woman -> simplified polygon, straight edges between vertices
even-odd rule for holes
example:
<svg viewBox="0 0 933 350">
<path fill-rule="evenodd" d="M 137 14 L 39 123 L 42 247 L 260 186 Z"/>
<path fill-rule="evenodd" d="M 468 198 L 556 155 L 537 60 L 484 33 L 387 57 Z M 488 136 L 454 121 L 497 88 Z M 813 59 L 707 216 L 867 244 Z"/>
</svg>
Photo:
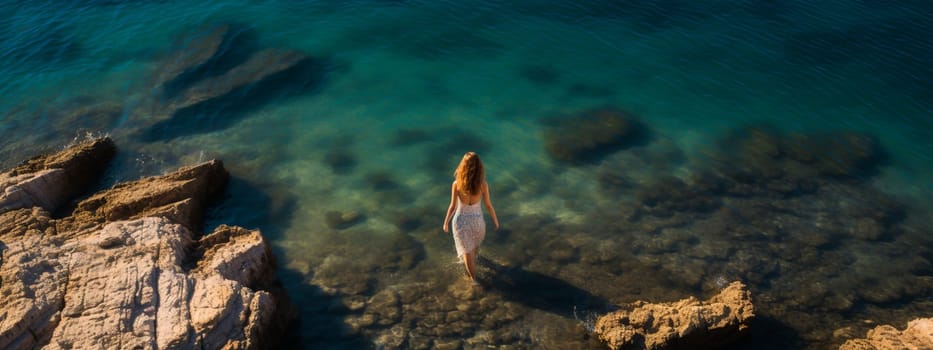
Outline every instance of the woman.
<svg viewBox="0 0 933 350">
<path fill-rule="evenodd" d="M 499 223 L 489 195 L 489 187 L 486 181 L 484 168 L 479 156 L 474 152 L 466 152 L 454 173 L 455 178 L 451 187 L 451 199 L 443 225 L 443 231 L 448 233 L 448 224 L 453 214 L 453 234 L 457 253 L 463 260 L 467 274 L 475 283 L 475 264 L 480 245 L 485 237 L 485 223 L 480 205 L 481 200 L 492 218 L 496 230 L 499 230 Z"/>
</svg>

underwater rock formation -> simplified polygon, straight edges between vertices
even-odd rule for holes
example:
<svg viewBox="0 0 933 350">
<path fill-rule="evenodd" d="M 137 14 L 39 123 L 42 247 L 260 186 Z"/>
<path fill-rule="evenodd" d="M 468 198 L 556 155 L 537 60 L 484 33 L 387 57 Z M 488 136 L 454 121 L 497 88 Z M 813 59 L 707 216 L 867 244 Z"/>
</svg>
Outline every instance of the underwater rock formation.
<svg viewBox="0 0 933 350">
<path fill-rule="evenodd" d="M 197 113 L 182 113 L 186 111 L 214 108 L 213 101 L 223 105 L 227 103 L 241 103 L 249 97 L 252 105 L 261 104 L 261 95 L 283 89 L 278 78 L 287 72 L 303 69 L 312 60 L 309 56 L 296 50 L 273 48 L 259 49 L 245 38 L 250 36 L 247 29 L 225 24 L 198 29 L 178 38 L 173 51 L 158 61 L 152 79 L 152 93 L 131 113 L 133 122 L 128 125 L 130 134 L 145 132 L 147 137 L 154 137 L 151 133 L 158 133 L 160 127 L 176 123 L 183 124 L 188 129 L 200 130 L 192 119 L 197 119 Z M 295 84 L 306 83 L 304 75 L 298 74 Z"/>
<path fill-rule="evenodd" d="M 635 191 L 636 199 L 645 205 L 644 210 L 649 213 L 656 213 L 656 215 L 669 215 L 675 212 L 693 212 L 704 213 L 716 210 L 721 204 L 719 198 L 710 195 L 700 186 L 691 186 L 674 176 L 663 176 L 654 182 Z"/>
<path fill-rule="evenodd" d="M 500 346 L 509 343 L 519 336 L 514 330 L 501 332 L 487 331 L 520 322 L 521 315 L 516 304 L 505 301 L 495 294 L 484 294 L 461 283 L 455 283 L 446 289 L 436 290 L 434 286 L 423 283 L 397 285 L 377 292 L 369 298 L 351 298 L 346 301 L 351 316 L 345 321 L 351 332 L 369 335 L 376 345 L 388 348 L 441 348 L 479 348 L 491 344 Z"/>
<path fill-rule="evenodd" d="M 909 321 L 906 330 L 900 331 L 889 325 L 885 325 L 879 326 L 869 331 L 865 338 L 848 340 L 838 349 L 843 350 L 869 350 L 892 349 L 907 349 L 911 350 L 918 349 L 933 349 L 933 318 L 920 318 Z"/>
<path fill-rule="evenodd" d="M 356 211 L 348 211 L 344 212 L 336 211 L 328 211 L 325 215 L 324 219 L 328 226 L 329 227 L 335 229 L 346 229 L 365 220 L 365 215 Z"/>
<path fill-rule="evenodd" d="M 309 57 L 299 52 L 290 50 L 268 49 L 256 53 L 245 62 L 228 71 L 222 75 L 205 79 L 197 83 L 184 92 L 168 106 L 170 110 L 177 110 L 190 107 L 208 100 L 223 96 L 243 86 L 259 82 L 273 75 L 294 67 Z"/>
<path fill-rule="evenodd" d="M 545 147 L 549 154 L 556 160 L 575 164 L 580 164 L 596 160 L 610 152 L 636 144 L 645 137 L 643 127 L 629 113 L 619 110 L 605 108 L 587 110 L 573 116 L 547 120 L 544 136 Z"/>
<path fill-rule="evenodd" d="M 57 137 L 61 135 L 72 135 L 80 137 L 87 133 L 104 132 L 113 129 L 125 112 L 123 104 L 111 101 L 98 101 L 91 97 L 85 96 L 79 96 L 68 100 L 62 103 L 51 106 L 42 112 L 50 120 L 56 121 L 52 127 L 54 133 L 51 137 Z"/>
<path fill-rule="evenodd" d="M 742 282 L 734 282 L 706 302 L 702 302 L 692 297 L 677 302 L 655 304 L 639 301 L 632 304 L 632 309 L 616 311 L 601 317 L 597 320 L 595 331 L 601 340 L 605 341 L 611 349 L 699 349 L 714 348 L 730 343 L 747 331 L 750 323 L 754 317 L 754 310 L 747 287 Z"/>
<path fill-rule="evenodd" d="M 852 325 L 851 317 L 884 321 L 926 313 L 925 306 L 915 309 L 903 305 L 926 298 L 931 292 L 928 231 L 906 202 L 876 187 L 872 178 L 882 169 L 885 151 L 869 137 L 848 131 L 829 131 L 803 135 L 783 134 L 765 127 L 750 127 L 737 130 L 687 165 L 666 162 L 669 154 L 659 142 L 607 156 L 598 166 L 601 195 L 606 202 L 579 228 L 572 225 L 562 231 L 588 230 L 612 239 L 622 238 L 616 247 L 585 243 L 613 253 L 583 258 L 584 270 L 604 268 L 602 262 L 611 261 L 622 282 L 610 282 L 616 286 L 640 283 L 650 275 L 654 284 L 689 290 L 710 290 L 722 288 L 723 281 L 740 280 L 748 284 L 757 299 L 770 301 L 755 306 L 760 319 L 779 320 L 785 324 L 755 327 L 749 341 L 757 344 L 780 342 L 783 348 L 837 348 L 846 338 L 832 333 L 836 325 Z M 646 175 L 637 169 L 659 163 L 668 165 Z M 605 295 L 619 301 L 618 291 L 601 291 Z M 815 144 L 797 149 L 802 139 Z M 642 288 L 628 287 L 632 293 L 639 292 Z M 639 275 L 640 281 L 625 275 Z M 652 175 L 665 172 L 673 176 Z"/>
<path fill-rule="evenodd" d="M 722 174 L 738 182 L 761 184 L 763 188 L 785 193 L 794 193 L 813 186 L 805 186 L 814 179 L 859 179 L 875 172 L 879 164 L 885 157 L 876 141 L 871 137 L 851 132 L 830 132 L 818 134 L 804 134 L 782 135 L 765 127 L 747 127 L 724 139 L 719 153 L 714 156 L 714 160 L 719 162 Z M 776 184 L 780 181 L 789 182 L 791 186 Z"/>
<path fill-rule="evenodd" d="M 209 234 L 199 238 L 194 234 L 206 200 L 223 188 L 228 175 L 219 160 L 180 169 L 170 174 L 117 185 L 78 203 L 70 215 L 57 219 L 49 213 L 71 207 L 65 203 L 75 195 L 88 189 L 116 151 L 112 141 L 105 138 L 81 143 L 54 155 L 36 158 L 0 176 L 5 187 L 0 214 L 0 308 L 0 349 L 55 348 L 257 348 L 272 338 L 269 332 L 277 316 L 276 298 L 269 291 L 258 289 L 271 285 L 271 251 L 259 232 L 222 225 Z"/>
<path fill-rule="evenodd" d="M 184 35 L 178 38 L 174 44 L 175 50 L 167 57 L 162 60 L 153 77 L 155 86 L 161 88 L 164 84 L 176 79 L 183 74 L 197 69 L 216 56 L 222 44 L 230 35 L 230 25 L 223 24 L 210 28 L 202 28 L 189 35 Z"/>
</svg>

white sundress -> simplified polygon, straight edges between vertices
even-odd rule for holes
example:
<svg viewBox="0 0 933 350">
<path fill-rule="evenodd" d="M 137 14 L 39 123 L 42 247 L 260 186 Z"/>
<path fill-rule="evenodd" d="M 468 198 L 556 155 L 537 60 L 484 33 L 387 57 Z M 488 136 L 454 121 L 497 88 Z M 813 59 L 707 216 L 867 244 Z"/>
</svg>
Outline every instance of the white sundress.
<svg viewBox="0 0 933 350">
<path fill-rule="evenodd" d="M 480 203 L 482 199 L 471 205 L 467 205 L 461 202 L 458 195 L 456 210 L 452 220 L 453 224 L 452 226 L 456 249 L 458 257 L 462 257 L 466 253 L 473 251 L 478 248 L 484 239 L 485 235 L 485 223 Z"/>
</svg>

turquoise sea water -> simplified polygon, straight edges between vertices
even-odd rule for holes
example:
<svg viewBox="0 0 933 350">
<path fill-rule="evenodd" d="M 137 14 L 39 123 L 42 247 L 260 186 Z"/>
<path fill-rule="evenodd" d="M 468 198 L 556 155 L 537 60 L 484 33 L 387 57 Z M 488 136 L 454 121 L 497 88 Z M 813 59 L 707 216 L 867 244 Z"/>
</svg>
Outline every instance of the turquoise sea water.
<svg viewBox="0 0 933 350">
<path fill-rule="evenodd" d="M 670 301 L 694 295 L 705 299 L 730 279 L 749 283 L 761 316 L 750 337 L 738 347 L 821 348 L 837 345 L 879 323 L 905 324 L 910 318 L 933 315 L 933 276 L 930 217 L 933 212 L 933 7 L 924 1 L 638 1 L 634 2 L 468 1 L 223 1 L 63 1 L 3 2 L 0 34 L 0 162 L 5 168 L 38 153 L 57 149 L 89 134 L 111 134 L 122 150 L 102 187 L 213 158 L 222 158 L 233 177 L 227 192 L 210 213 L 206 229 L 223 222 L 261 229 L 272 243 L 300 320 L 290 332 L 289 343 L 309 348 L 496 346 L 568 348 L 597 347 L 587 336 L 593 316 L 633 300 Z M 689 179 L 741 144 L 731 142 L 750 127 L 762 128 L 782 137 L 851 132 L 876 140 L 880 154 L 869 170 L 827 180 L 813 193 L 776 197 L 705 193 L 720 205 L 709 212 L 678 208 L 659 214 L 645 201 L 660 178 Z M 267 48 L 296 50 L 312 58 L 300 69 L 160 120 L 151 104 L 166 94 L 153 78 L 188 41 L 225 23 L 232 33 L 221 49 L 232 62 Z M 453 167 L 468 149 L 482 154 L 503 231 L 487 235 L 483 293 L 469 296 L 449 237 L 441 232 Z M 546 120 L 604 106 L 624 110 L 650 130 L 650 141 L 580 164 L 555 161 L 546 150 Z M 860 219 L 878 214 L 876 234 L 861 235 Z M 197 69 L 189 78 L 196 80 L 224 73 Z M 327 221 L 336 215 L 357 218 L 338 226 Z M 607 174 L 624 179 L 621 186 L 606 185 Z M 89 105 L 108 113 L 81 113 Z"/>
</svg>

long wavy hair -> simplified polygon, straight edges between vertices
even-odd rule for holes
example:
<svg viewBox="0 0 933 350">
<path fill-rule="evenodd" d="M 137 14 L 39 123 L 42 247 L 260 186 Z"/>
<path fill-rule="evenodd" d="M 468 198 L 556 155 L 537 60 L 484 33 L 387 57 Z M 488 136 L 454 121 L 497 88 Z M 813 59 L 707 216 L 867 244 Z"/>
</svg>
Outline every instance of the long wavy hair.
<svg viewBox="0 0 933 350">
<path fill-rule="evenodd" d="M 457 185 L 458 192 L 468 196 L 476 195 L 480 192 L 485 176 L 485 172 L 483 164 L 478 154 L 474 152 L 465 153 L 454 174 Z"/>
</svg>

